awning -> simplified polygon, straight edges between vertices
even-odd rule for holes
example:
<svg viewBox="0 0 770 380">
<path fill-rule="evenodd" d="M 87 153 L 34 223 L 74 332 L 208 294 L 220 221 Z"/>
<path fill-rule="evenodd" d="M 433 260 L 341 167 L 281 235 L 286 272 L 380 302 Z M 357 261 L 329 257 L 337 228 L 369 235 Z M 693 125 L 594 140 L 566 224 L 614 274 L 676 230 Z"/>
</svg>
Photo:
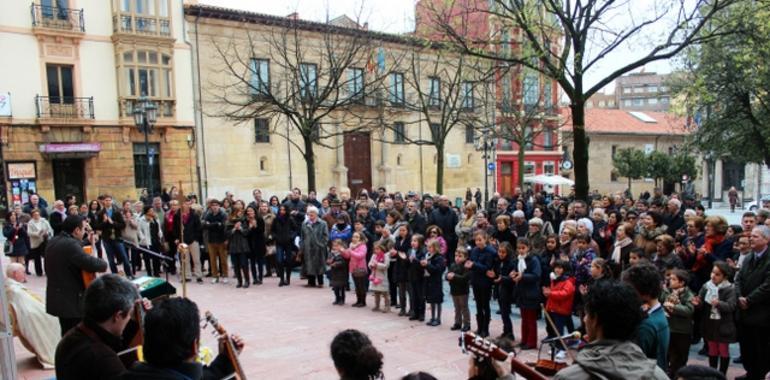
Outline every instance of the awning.
<svg viewBox="0 0 770 380">
<path fill-rule="evenodd" d="M 527 177 L 524 177 L 523 182 L 526 183 L 530 183 L 548 185 L 554 186 L 563 185 L 574 185 L 574 181 L 564 177 L 557 175 L 552 175 L 542 174 L 544 175 L 539 175 Z"/>
<path fill-rule="evenodd" d="M 50 144 L 42 144 L 39 146 L 39 150 L 44 157 L 48 159 L 86 158 L 95 157 L 101 150 L 101 143 L 54 143 Z"/>
</svg>

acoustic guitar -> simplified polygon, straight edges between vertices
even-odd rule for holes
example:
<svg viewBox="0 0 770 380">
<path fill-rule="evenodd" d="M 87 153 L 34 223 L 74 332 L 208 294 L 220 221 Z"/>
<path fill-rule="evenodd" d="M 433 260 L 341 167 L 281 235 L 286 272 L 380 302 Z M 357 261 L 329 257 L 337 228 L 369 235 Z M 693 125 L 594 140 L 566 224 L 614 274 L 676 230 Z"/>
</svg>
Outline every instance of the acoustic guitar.
<svg viewBox="0 0 770 380">
<path fill-rule="evenodd" d="M 509 353 L 503 350 L 493 343 L 469 331 L 463 333 L 460 338 L 460 346 L 464 352 L 470 352 L 479 358 L 488 358 L 500 361 L 504 361 L 509 358 Z M 511 359 L 511 370 L 525 379 L 530 380 L 547 380 L 547 378 L 525 364 L 519 361 L 515 357 Z"/>
<path fill-rule="evenodd" d="M 97 278 L 96 273 L 83 270 L 82 269 L 81 274 L 85 289 L 88 288 L 91 283 Z M 94 250 L 96 249 L 95 244 L 95 240 L 93 235 L 89 236 L 90 245 L 83 247 L 83 250 L 87 255 L 94 256 Z"/>
<path fill-rule="evenodd" d="M 207 323 L 211 325 L 219 336 L 224 338 L 228 357 L 235 371 L 234 375 L 236 379 L 242 380 L 246 380 L 244 372 L 238 357 L 238 352 L 234 342 L 231 337 L 210 311 L 205 311 L 205 319 Z"/>
</svg>

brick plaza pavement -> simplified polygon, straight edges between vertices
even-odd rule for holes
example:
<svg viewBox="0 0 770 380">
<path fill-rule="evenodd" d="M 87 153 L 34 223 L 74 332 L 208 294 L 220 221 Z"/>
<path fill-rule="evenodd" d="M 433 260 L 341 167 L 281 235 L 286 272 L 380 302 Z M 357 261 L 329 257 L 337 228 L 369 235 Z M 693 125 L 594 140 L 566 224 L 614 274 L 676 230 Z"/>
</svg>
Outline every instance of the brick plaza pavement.
<svg viewBox="0 0 770 380">
<path fill-rule="evenodd" d="M 244 289 L 236 289 L 233 281 L 226 285 L 188 283 L 188 295 L 203 311 L 211 310 L 229 331 L 242 336 L 247 346 L 240 358 L 249 379 L 338 379 L 329 352 L 329 344 L 336 333 L 347 328 L 357 328 L 367 333 L 384 356 L 385 379 L 397 379 L 411 371 L 427 371 L 439 379 L 467 379 L 468 356 L 462 355 L 457 345 L 459 335 L 449 330 L 453 320 L 453 312 L 450 299 L 444 306 L 441 327 L 432 327 L 397 316 L 397 310 L 388 314 L 374 313 L 368 309 L 350 307 L 354 295 L 349 292 L 346 306 L 332 306 L 333 294 L 329 288 L 317 289 L 304 288 L 296 272 L 290 287 L 278 287 L 276 277 L 265 278 L 265 284 Z M 15 348 L 20 379 L 53 379 L 54 371 L 42 371 L 34 358 L 16 339 Z M 29 275 L 28 287 L 44 296 L 45 279 Z M 202 332 L 203 345 L 217 349 L 209 328 Z M 499 316 L 494 315 L 490 329 L 494 336 L 503 331 Z M 537 350 L 520 352 L 519 358 L 524 361 L 535 361 Z M 690 363 L 705 364 L 705 358 L 695 353 L 699 347 L 693 346 Z M 734 364 L 729 371 L 730 379 L 743 373 L 742 369 Z M 514 311 L 514 332 L 519 335 L 518 313 Z M 543 321 L 539 321 L 539 338 L 545 337 Z M 181 295 L 181 288 L 175 278 L 173 282 Z M 493 313 L 496 308 L 493 301 Z"/>
</svg>

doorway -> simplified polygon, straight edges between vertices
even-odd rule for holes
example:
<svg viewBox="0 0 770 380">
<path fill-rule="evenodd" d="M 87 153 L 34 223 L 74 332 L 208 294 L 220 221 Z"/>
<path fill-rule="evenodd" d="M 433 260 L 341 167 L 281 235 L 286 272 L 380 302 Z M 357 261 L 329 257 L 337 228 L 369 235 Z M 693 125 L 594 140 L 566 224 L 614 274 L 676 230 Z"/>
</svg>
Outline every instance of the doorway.
<svg viewBox="0 0 770 380">
<path fill-rule="evenodd" d="M 344 163 L 348 170 L 348 186 L 351 192 L 351 198 L 356 199 L 359 193 L 363 189 L 370 191 L 372 186 L 371 175 L 371 141 L 369 133 L 356 132 L 354 133 L 346 133 L 344 137 Z"/>
<path fill-rule="evenodd" d="M 84 159 L 54 159 L 52 163 L 54 182 L 54 189 L 56 199 L 64 200 L 66 195 L 74 195 L 79 203 L 86 203 Z"/>
</svg>

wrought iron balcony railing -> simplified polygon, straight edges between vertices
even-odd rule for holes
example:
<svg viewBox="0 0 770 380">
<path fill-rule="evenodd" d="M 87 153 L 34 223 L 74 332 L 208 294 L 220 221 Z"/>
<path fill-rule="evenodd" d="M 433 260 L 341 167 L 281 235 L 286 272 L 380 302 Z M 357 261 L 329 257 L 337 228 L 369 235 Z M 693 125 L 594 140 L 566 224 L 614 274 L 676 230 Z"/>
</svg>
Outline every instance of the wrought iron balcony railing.
<svg viewBox="0 0 770 380">
<path fill-rule="evenodd" d="M 157 35 L 167 37 L 171 35 L 170 24 L 170 20 L 159 18 L 144 17 L 127 14 L 114 15 L 113 20 L 114 32 L 129 33 L 148 35 Z"/>
<path fill-rule="evenodd" d="M 33 3 L 31 6 L 32 26 L 38 28 L 47 28 L 70 31 L 81 32 L 85 32 L 84 18 L 82 9 L 75 9 L 47 6 Z"/>
<path fill-rule="evenodd" d="M 93 97 L 70 97 L 48 96 L 36 96 L 35 100 L 36 104 L 36 113 L 38 118 L 80 119 L 94 119 L 94 108 Z"/>
</svg>

